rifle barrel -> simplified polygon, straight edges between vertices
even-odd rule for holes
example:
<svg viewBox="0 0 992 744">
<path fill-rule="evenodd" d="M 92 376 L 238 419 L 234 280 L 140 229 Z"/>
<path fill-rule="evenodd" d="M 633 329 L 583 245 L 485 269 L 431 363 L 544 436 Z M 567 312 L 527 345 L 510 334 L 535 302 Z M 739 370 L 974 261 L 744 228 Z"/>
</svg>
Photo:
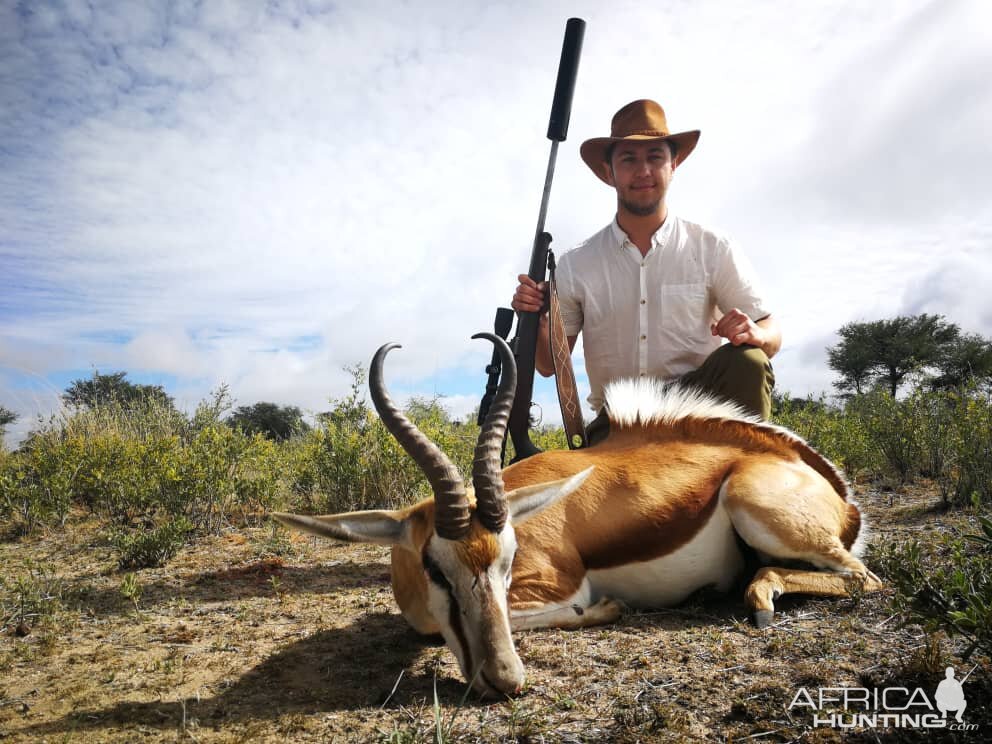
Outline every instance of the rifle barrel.
<svg viewBox="0 0 992 744">
<path fill-rule="evenodd" d="M 540 236 L 544 232 L 545 222 L 557 156 L 558 141 L 552 141 L 551 147 L 537 225 L 536 236 Z M 536 281 L 543 281 L 546 267 L 546 253 L 544 259 L 544 263 L 539 265 L 540 257 L 537 251 L 532 251 L 531 262 L 529 268 L 529 277 Z"/>
</svg>

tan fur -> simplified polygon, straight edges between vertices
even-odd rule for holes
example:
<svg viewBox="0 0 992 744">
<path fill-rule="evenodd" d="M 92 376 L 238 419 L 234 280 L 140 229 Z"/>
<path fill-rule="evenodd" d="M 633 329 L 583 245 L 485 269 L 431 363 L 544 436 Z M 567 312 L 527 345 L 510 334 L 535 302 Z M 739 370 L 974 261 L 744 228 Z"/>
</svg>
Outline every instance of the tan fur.
<svg viewBox="0 0 992 744">
<path fill-rule="evenodd" d="M 646 560 L 675 550 L 690 539 L 716 507 L 715 495 L 734 452 L 725 447 L 699 449 L 677 444 L 662 447 L 657 443 L 640 444 L 634 457 L 627 446 L 603 446 L 592 450 L 571 452 L 546 452 L 518 463 L 503 471 L 508 490 L 527 484 L 569 476 L 595 463 L 596 468 L 581 489 L 583 497 L 563 500 L 516 527 L 519 548 L 514 564 L 514 580 L 510 594 L 512 604 L 565 599 L 574 593 L 587 570 Z M 567 536 L 560 534 L 564 524 Z"/>
<path fill-rule="evenodd" d="M 435 634 L 439 632 L 438 624 L 430 614 L 426 605 L 427 585 L 420 553 L 433 531 L 434 503 L 430 498 L 402 511 L 401 515 L 411 521 L 411 542 L 416 549 L 393 547 L 391 558 L 391 579 L 394 595 L 403 615 L 418 632 L 425 634 Z M 476 575 L 482 573 L 498 556 L 498 544 L 493 534 L 473 520 L 469 535 L 456 548 L 463 562 Z M 470 502 L 474 504 L 474 499 L 470 493 Z"/>
<path fill-rule="evenodd" d="M 854 574 L 828 573 L 771 567 L 766 567 L 758 571 L 748 588 L 746 597 L 750 606 L 757 611 L 773 612 L 773 598 L 790 593 L 799 593 L 820 596 L 847 596 L 852 588 L 860 586 L 862 591 L 879 591 L 884 587 L 879 579 L 869 572 Z"/>
<path fill-rule="evenodd" d="M 504 469 L 503 476 L 507 492 L 570 477 L 594 466 L 579 490 L 514 525 L 518 547 L 508 596 L 514 627 L 583 627 L 615 620 L 621 608 L 610 597 L 588 597 L 587 574 L 628 576 L 622 567 L 657 561 L 656 566 L 687 565 L 681 548 L 702 534 L 691 550 L 709 550 L 733 560 L 725 544 L 731 529 L 760 554 L 780 560 L 800 560 L 836 574 L 769 567 L 756 574 L 746 596 L 755 613 L 770 613 L 776 596 L 792 591 L 839 596 L 845 594 L 851 581 L 859 581 L 867 591 L 882 586 L 849 550 L 861 531 L 861 516 L 839 471 L 800 438 L 779 427 L 738 417 L 736 410 L 691 393 L 680 393 L 673 404 L 646 405 L 658 416 L 640 416 L 639 409 L 627 410 L 607 441 L 586 450 L 544 452 Z M 422 555 L 434 529 L 434 503 L 430 500 L 391 514 L 405 523 L 405 537 L 392 551 L 392 588 L 405 618 L 421 633 L 438 633 L 440 626 L 427 607 L 428 590 Z M 453 548 L 461 566 L 473 576 L 485 577 L 486 570 L 500 557 L 500 540 L 473 520 L 469 534 Z M 492 614 L 498 611 L 489 598 L 478 609 L 487 619 L 490 632 L 503 632 Z M 718 509 L 724 510 L 715 531 L 702 531 Z M 495 637 L 484 639 L 490 651 L 507 645 Z M 460 616 L 445 620 L 464 637 Z M 738 569 L 727 565 L 727 580 Z"/>
<path fill-rule="evenodd" d="M 487 567 L 495 561 L 499 553 L 499 544 L 494 533 L 486 529 L 477 521 L 473 519 L 468 535 L 458 543 L 456 550 L 463 564 L 469 568 L 473 575 L 478 575 L 484 573 Z"/>
<path fill-rule="evenodd" d="M 823 555 L 840 570 L 863 566 L 847 553 L 861 525 L 858 509 L 846 501 L 849 491 L 835 468 L 796 436 L 775 427 L 724 419 L 684 419 L 671 424 L 632 425 L 612 434 L 605 443 L 589 450 L 545 452 L 509 467 L 502 474 L 508 490 L 537 482 L 569 476 L 593 464 L 597 467 L 582 488 L 582 497 L 562 501 L 516 527 L 520 547 L 514 565 L 514 579 L 510 594 L 512 606 L 524 608 L 563 601 L 575 593 L 587 570 L 649 560 L 675 551 L 696 533 L 717 506 L 719 489 L 726 482 L 727 508 L 747 511 L 798 559 L 807 560 Z"/>
<path fill-rule="evenodd" d="M 429 611 L 426 604 L 427 592 L 427 581 L 424 575 L 420 552 L 433 532 L 434 520 L 434 502 L 430 498 L 404 510 L 403 514 L 409 521 L 411 546 L 393 546 L 391 553 L 391 580 L 394 596 L 403 615 L 414 629 L 425 635 L 432 635 L 441 632 L 438 624 Z"/>
</svg>

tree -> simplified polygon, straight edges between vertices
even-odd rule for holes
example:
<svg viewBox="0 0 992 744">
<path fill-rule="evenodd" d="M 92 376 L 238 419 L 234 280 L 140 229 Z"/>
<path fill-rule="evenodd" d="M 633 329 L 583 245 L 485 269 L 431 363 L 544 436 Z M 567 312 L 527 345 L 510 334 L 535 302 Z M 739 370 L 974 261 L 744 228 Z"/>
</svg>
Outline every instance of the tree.
<svg viewBox="0 0 992 744">
<path fill-rule="evenodd" d="M 934 389 L 958 388 L 973 380 L 984 382 L 992 381 L 992 342 L 976 334 L 966 334 L 947 345 L 936 365 L 940 373 L 930 382 Z"/>
<path fill-rule="evenodd" d="M 128 408 L 137 403 L 157 402 L 174 409 L 174 401 L 161 386 L 136 384 L 126 380 L 127 373 L 122 371 L 104 375 L 95 370 L 92 378 L 74 380 L 61 396 L 67 406 L 79 408 L 92 408 L 115 403 Z"/>
<path fill-rule="evenodd" d="M 227 420 L 228 425 L 239 428 L 249 435 L 259 433 L 268 438 L 278 441 L 285 441 L 295 434 L 308 431 L 310 427 L 303 419 L 303 414 L 299 408 L 294 406 L 281 406 L 268 402 L 260 402 L 250 406 L 239 406 Z"/>
<path fill-rule="evenodd" d="M 333 425 L 353 429 L 357 431 L 364 431 L 368 421 L 369 409 L 365 401 L 363 391 L 367 377 L 367 373 L 361 364 L 343 366 L 343 370 L 352 377 L 349 394 L 341 398 L 331 398 L 329 401 L 332 407 L 329 411 L 318 413 L 315 418 L 323 425 Z"/>
<path fill-rule="evenodd" d="M 841 375 L 841 380 L 834 383 L 838 389 L 862 393 L 867 385 L 874 383 L 886 386 L 894 398 L 899 387 L 909 374 L 938 365 L 948 347 L 960 338 L 960 330 L 955 324 L 946 322 L 940 315 L 922 314 L 918 316 L 901 316 L 888 320 L 848 323 L 840 329 L 841 343 L 827 349 L 829 366 Z"/>
<path fill-rule="evenodd" d="M 936 364 L 941 357 L 945 348 L 959 337 L 959 328 L 954 324 L 945 322 L 942 316 L 924 314 L 911 317 L 901 316 L 891 320 L 878 321 L 878 330 L 876 334 L 875 347 L 880 369 L 879 380 L 888 386 L 891 394 L 895 398 L 899 384 L 911 373 Z"/>
<path fill-rule="evenodd" d="M 18 415 L 2 406 L 0 406 L 0 440 L 2 440 L 7 426 L 17 420 Z"/>
<path fill-rule="evenodd" d="M 834 382 L 834 386 L 844 392 L 852 392 L 858 395 L 862 394 L 874 378 L 877 365 L 872 343 L 872 332 L 869 323 L 849 323 L 841 328 L 838 332 L 842 340 L 838 345 L 827 349 L 829 367 L 841 375 L 841 379 Z"/>
</svg>

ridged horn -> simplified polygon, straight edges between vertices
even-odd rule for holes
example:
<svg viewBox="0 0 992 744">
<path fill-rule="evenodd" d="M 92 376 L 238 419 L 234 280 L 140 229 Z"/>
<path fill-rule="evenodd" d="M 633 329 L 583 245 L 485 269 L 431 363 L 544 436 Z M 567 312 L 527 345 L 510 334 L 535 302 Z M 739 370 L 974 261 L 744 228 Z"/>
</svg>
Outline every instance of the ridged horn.
<svg viewBox="0 0 992 744">
<path fill-rule="evenodd" d="M 424 474 L 434 492 L 435 502 L 435 531 L 442 537 L 454 540 L 462 539 L 470 527 L 470 510 L 464 484 L 458 470 L 446 455 L 418 429 L 395 405 L 386 390 L 383 378 L 383 361 L 388 352 L 395 348 L 401 348 L 399 344 L 389 343 L 379 348 L 372 360 L 369 376 L 369 388 L 375 408 L 385 426 L 409 455 L 413 458 Z"/>
<path fill-rule="evenodd" d="M 492 333 L 478 333 L 471 338 L 485 338 L 494 344 L 501 358 L 502 374 L 498 389 L 481 429 L 475 451 L 472 474 L 472 480 L 477 501 L 476 512 L 481 524 L 492 532 L 500 532 L 506 523 L 508 510 L 501 470 L 501 452 L 516 388 L 517 372 L 514 355 L 505 341 Z"/>
</svg>

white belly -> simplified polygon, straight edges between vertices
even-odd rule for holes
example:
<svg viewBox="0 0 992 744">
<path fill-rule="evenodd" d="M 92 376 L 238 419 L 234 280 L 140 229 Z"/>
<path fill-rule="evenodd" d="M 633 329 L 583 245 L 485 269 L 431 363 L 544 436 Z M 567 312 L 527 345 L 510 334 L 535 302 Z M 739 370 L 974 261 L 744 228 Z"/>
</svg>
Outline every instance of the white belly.
<svg viewBox="0 0 992 744">
<path fill-rule="evenodd" d="M 704 527 L 687 543 L 675 551 L 655 559 L 607 569 L 590 571 L 587 575 L 593 602 L 604 596 L 620 600 L 632 607 L 645 608 L 671 606 L 679 603 L 693 592 L 705 586 L 714 585 L 721 590 L 728 590 L 743 567 L 743 559 L 737 544 L 730 519 L 723 507 L 719 505 Z"/>
</svg>

